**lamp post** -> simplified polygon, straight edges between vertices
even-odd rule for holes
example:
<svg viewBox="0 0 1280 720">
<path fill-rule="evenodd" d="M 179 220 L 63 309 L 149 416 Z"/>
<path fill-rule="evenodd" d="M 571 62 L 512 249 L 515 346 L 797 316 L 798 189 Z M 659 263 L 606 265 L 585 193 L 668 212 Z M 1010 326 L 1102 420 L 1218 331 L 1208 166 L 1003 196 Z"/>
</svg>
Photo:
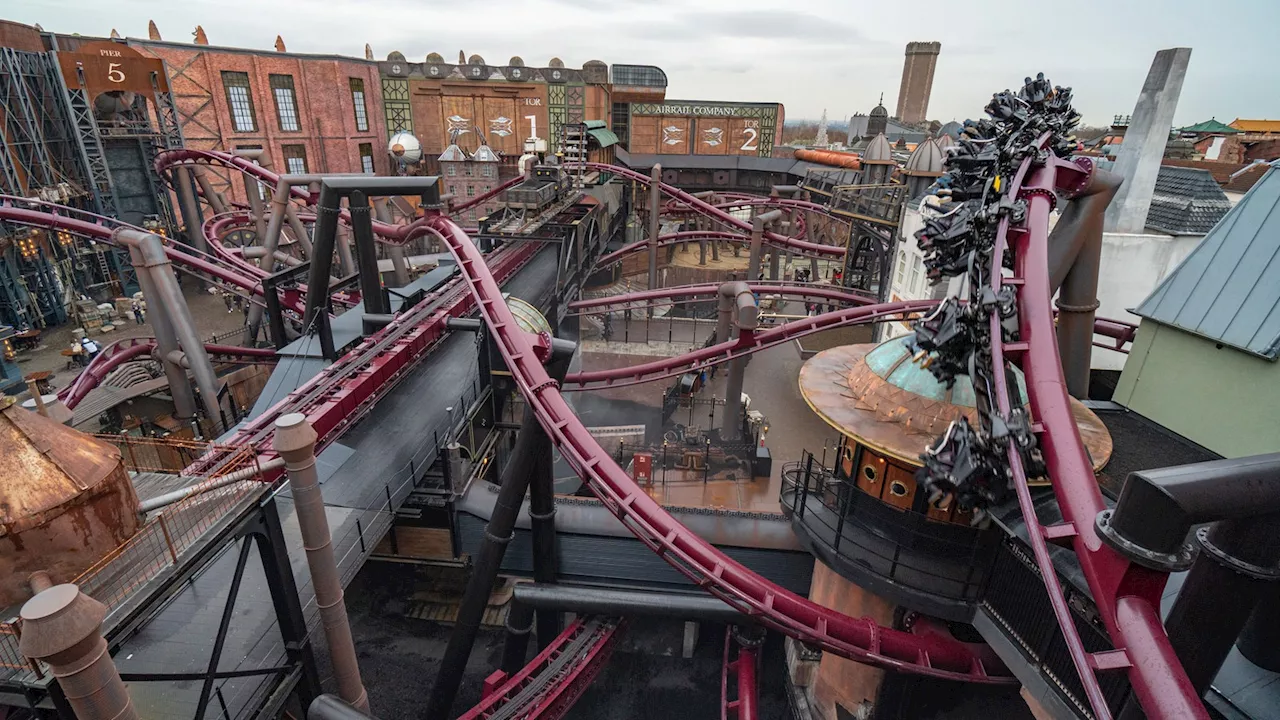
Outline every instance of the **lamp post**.
<svg viewBox="0 0 1280 720">
<path fill-rule="evenodd" d="M 666 481 L 667 461 L 667 455 L 668 441 L 664 439 L 662 445 L 663 449 L 662 462 L 662 484 L 665 490 Z"/>
<path fill-rule="evenodd" d="M 711 440 L 709 436 L 705 440 L 704 465 L 704 484 L 707 483 L 709 476 L 709 453 L 711 445 Z"/>
</svg>

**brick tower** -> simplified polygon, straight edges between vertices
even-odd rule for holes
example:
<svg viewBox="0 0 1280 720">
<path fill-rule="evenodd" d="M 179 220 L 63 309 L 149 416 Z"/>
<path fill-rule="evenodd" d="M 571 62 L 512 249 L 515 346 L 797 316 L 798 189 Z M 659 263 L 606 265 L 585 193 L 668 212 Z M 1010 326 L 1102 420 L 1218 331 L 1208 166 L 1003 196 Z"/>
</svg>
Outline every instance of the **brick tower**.
<svg viewBox="0 0 1280 720">
<path fill-rule="evenodd" d="M 941 48 L 941 42 L 911 42 L 906 45 L 905 59 L 897 105 L 896 117 L 905 124 L 916 124 L 925 121 L 933 80 L 937 57 Z"/>
</svg>

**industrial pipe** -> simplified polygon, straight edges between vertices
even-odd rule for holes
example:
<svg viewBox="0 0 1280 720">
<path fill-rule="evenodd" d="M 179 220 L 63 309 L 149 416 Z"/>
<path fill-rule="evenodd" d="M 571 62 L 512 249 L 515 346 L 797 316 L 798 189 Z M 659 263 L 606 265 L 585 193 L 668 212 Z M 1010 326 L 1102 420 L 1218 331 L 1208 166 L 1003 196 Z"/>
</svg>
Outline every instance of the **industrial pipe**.
<svg viewBox="0 0 1280 720">
<path fill-rule="evenodd" d="M 363 713 L 370 709 L 367 694 L 361 680 L 358 662 L 344 600 L 344 594 L 336 562 L 316 467 L 315 446 L 317 435 L 305 416 L 299 413 L 290 413 L 280 417 L 275 424 L 273 448 L 284 460 L 318 606 L 336 680 L 341 698 Z"/>
<path fill-rule="evenodd" d="M 204 167 L 194 166 L 193 171 L 198 185 L 207 202 L 216 216 L 227 212 L 228 208 L 224 197 L 214 189 Z"/>
<path fill-rule="evenodd" d="M 137 720 L 138 714 L 110 654 L 106 641 L 101 633 L 101 624 L 107 613 L 107 607 L 85 594 L 75 584 L 63 584 L 44 589 L 21 607 L 22 631 L 18 646 L 22 656 L 47 663 L 78 720 Z"/>
<path fill-rule="evenodd" d="M 558 573 L 558 552 L 555 521 L 554 455 L 549 437 L 536 422 L 532 427 L 538 444 L 534 453 L 537 463 L 532 469 L 529 493 L 529 513 L 531 525 L 535 581 L 541 583 L 555 583 Z M 571 340 L 553 339 L 550 356 L 546 364 L 548 375 L 558 383 L 564 380 L 577 347 Z M 539 611 L 537 615 L 538 639 L 540 648 L 544 648 L 561 632 L 559 612 Z"/>
<path fill-rule="evenodd" d="M 581 615 L 661 617 L 673 619 L 733 623 L 752 623 L 752 619 L 716 598 L 705 594 L 693 594 L 614 589 L 557 584 L 519 583 L 514 586 L 513 602 L 532 608 L 574 613 Z"/>
<path fill-rule="evenodd" d="M 765 228 L 782 217 L 782 210 L 774 210 L 755 216 L 752 221 L 748 274 L 747 281 L 758 281 Z"/>
<path fill-rule="evenodd" d="M 740 281 L 721 284 L 719 298 L 718 334 L 721 324 L 725 326 L 725 337 L 721 342 L 728 340 L 728 326 L 730 322 L 744 335 L 750 336 L 759 327 L 758 314 L 755 297 L 747 283 Z M 741 439 L 742 394 L 745 378 L 746 356 L 739 356 L 730 360 L 725 395 L 725 404 L 722 419 L 720 437 L 727 442 L 735 442 Z"/>
<path fill-rule="evenodd" d="M 198 251 L 204 253 L 208 252 L 208 244 L 201 230 L 204 221 L 203 213 L 197 200 L 193 186 L 194 180 L 188 168 L 179 167 L 174 170 L 173 180 L 179 201 L 179 207 L 185 222 L 188 243 Z"/>
<path fill-rule="evenodd" d="M 1183 543 L 1192 526 L 1200 523 L 1256 517 L 1280 512 L 1280 452 L 1246 458 L 1221 460 L 1129 473 L 1114 510 L 1104 510 L 1098 516 L 1096 524 L 1103 540 L 1138 564 L 1162 570 L 1183 569 L 1190 561 L 1190 549 Z"/>
<path fill-rule="evenodd" d="M 1097 294 L 1105 213 L 1122 182 L 1121 176 L 1097 169 L 1090 163 L 1090 171 L 1084 189 L 1072 195 L 1048 239 L 1050 278 L 1050 291 L 1058 294 L 1056 304 L 1059 311 L 1056 334 L 1068 392 L 1078 399 L 1087 399 L 1089 389 L 1095 313 L 1099 305 Z"/>
<path fill-rule="evenodd" d="M 807 149 L 796 149 L 793 156 L 798 160 L 824 165 L 855 170 L 860 169 L 861 163 L 859 154 L 827 150 Z"/>
<path fill-rule="evenodd" d="M 185 424 L 197 415 L 193 390 L 186 372 L 181 365 L 173 363 L 170 359 L 172 353 L 179 351 L 177 336 L 166 302 L 161 296 L 145 257 L 139 245 L 131 243 L 128 247 L 139 285 L 147 303 L 148 318 L 155 334 L 157 352 L 166 377 L 175 408 L 175 417 Z"/>
<path fill-rule="evenodd" d="M 121 227 L 112 235 L 119 243 L 137 249 L 141 264 L 135 261 L 140 281 L 144 273 L 150 276 L 155 295 L 169 315 L 172 329 L 184 351 L 201 394 L 201 402 L 210 420 L 216 427 L 221 428 L 223 423 L 219 404 L 217 379 L 211 362 L 164 250 L 162 239 L 158 235 Z M 157 342 L 163 358 L 175 347 L 167 349 L 160 344 L 161 332 L 157 329 Z M 149 302 L 148 307 L 153 311 L 158 307 Z"/>
<path fill-rule="evenodd" d="M 404 245 L 390 245 L 388 249 L 388 255 L 391 260 L 392 264 L 395 287 L 403 287 L 410 282 L 406 259 Z M 386 198 L 379 198 L 374 204 L 377 220 L 388 225 L 394 224 L 389 202 Z"/>
<path fill-rule="evenodd" d="M 658 287 L 657 278 L 657 254 L 660 231 L 661 197 L 661 181 L 662 169 L 660 164 L 655 163 L 651 170 L 650 195 L 650 212 L 648 252 L 648 288 L 652 290 Z"/>
<path fill-rule="evenodd" d="M 285 467 L 285 462 L 283 458 L 275 458 L 261 463 L 256 466 L 232 472 L 216 478 L 199 481 L 193 485 L 156 496 L 140 502 L 138 510 L 143 513 L 150 512 L 183 500 L 194 495 L 221 488 L 242 481 L 250 479 L 269 471 Z"/>
<path fill-rule="evenodd" d="M 505 632 L 501 669 L 509 675 L 514 675 L 525 665 L 529 638 L 533 631 L 534 623 L 534 609 L 531 605 L 512 599 L 505 623 Z"/>
<path fill-rule="evenodd" d="M 307 710 L 307 720 L 378 720 L 373 716 L 369 715 L 354 708 L 337 696 L 330 694 L 321 694 L 314 699 Z"/>
</svg>

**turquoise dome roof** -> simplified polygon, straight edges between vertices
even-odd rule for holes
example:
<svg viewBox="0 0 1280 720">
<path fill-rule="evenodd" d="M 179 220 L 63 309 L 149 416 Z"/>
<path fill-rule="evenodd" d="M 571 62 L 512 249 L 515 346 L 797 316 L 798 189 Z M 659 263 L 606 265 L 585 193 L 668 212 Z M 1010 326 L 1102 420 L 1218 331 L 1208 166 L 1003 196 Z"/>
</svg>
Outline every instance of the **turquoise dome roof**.
<svg viewBox="0 0 1280 720">
<path fill-rule="evenodd" d="M 865 354 L 865 361 L 872 371 L 893 386 L 929 399 L 965 407 L 976 407 L 976 399 L 971 380 L 967 375 L 959 375 L 950 390 L 926 368 L 911 360 L 913 354 L 910 343 L 915 337 L 912 333 L 886 341 Z M 1028 402 L 1024 376 L 1020 369 L 1014 368 L 1013 372 L 1018 389 L 1017 403 L 1025 406 Z"/>
</svg>

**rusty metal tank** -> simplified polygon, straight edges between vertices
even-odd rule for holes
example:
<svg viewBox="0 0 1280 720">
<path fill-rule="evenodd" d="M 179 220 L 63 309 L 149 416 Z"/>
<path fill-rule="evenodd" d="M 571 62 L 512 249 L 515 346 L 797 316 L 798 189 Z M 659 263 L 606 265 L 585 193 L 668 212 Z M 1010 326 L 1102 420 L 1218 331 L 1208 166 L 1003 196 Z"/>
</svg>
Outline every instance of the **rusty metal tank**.
<svg viewBox="0 0 1280 720">
<path fill-rule="evenodd" d="M 0 410 L 0 609 L 26 600 L 32 595 L 26 583 L 31 571 L 47 570 L 54 583 L 68 583 L 135 534 L 139 526 L 138 500 L 117 447 L 78 432 L 12 403 Z"/>
</svg>

